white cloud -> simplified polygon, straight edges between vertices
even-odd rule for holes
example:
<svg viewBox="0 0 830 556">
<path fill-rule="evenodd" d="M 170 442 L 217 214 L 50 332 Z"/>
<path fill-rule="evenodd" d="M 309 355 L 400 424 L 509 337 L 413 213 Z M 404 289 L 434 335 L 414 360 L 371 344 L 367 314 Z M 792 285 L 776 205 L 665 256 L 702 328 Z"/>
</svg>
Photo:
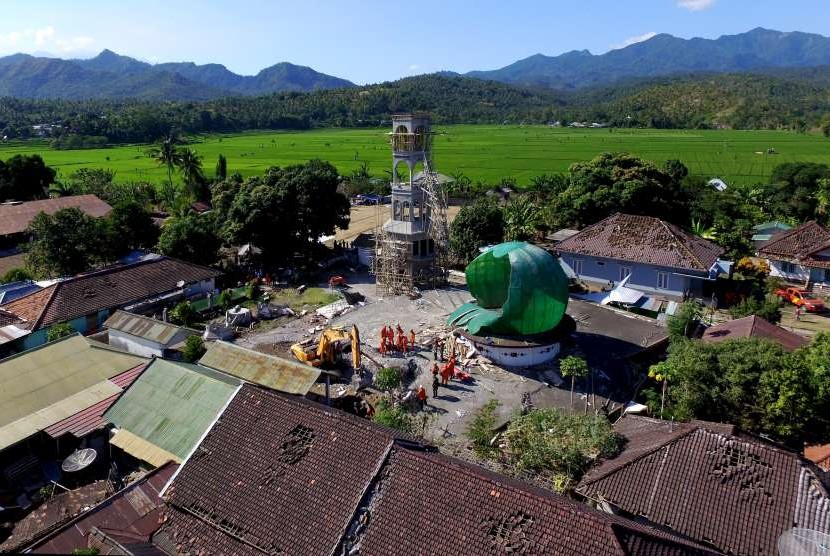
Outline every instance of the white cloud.
<svg viewBox="0 0 830 556">
<path fill-rule="evenodd" d="M 653 31 L 640 35 L 629 37 L 624 40 L 620 43 L 611 45 L 610 48 L 612 50 L 624 48 L 631 45 L 645 41 L 657 35 L 657 33 Z"/>
<path fill-rule="evenodd" d="M 713 6 L 716 0 L 677 0 L 677 6 L 685 9 L 689 11 L 699 11 L 704 10 Z"/>
<path fill-rule="evenodd" d="M 408 66 L 408 70 L 410 71 L 414 71 L 419 69 L 421 67 L 417 64 L 412 64 Z"/>
<path fill-rule="evenodd" d="M 37 52 L 45 50 L 52 51 L 58 54 L 75 54 L 81 52 L 88 52 L 95 41 L 92 37 L 80 35 L 74 36 L 64 36 L 58 33 L 54 27 L 50 25 L 40 28 L 29 28 L 19 31 L 12 31 L 5 34 L 0 34 L 0 52 L 4 53 L 21 52 Z"/>
</svg>

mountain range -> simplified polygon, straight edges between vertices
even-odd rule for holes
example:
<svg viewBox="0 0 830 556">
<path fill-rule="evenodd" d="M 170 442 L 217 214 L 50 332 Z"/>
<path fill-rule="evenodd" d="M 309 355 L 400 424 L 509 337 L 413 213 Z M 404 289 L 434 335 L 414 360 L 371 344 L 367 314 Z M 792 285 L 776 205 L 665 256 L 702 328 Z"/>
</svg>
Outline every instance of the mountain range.
<svg viewBox="0 0 830 556">
<path fill-rule="evenodd" d="M 0 58 L 0 96 L 24 98 L 54 98 L 75 99 L 98 98 L 135 98 L 145 100 L 201 100 L 230 96 L 254 96 L 287 91 L 309 92 L 314 90 L 355 87 L 350 81 L 320 73 L 308 67 L 282 62 L 264 69 L 252 77 L 239 75 L 218 64 L 197 65 L 191 62 L 151 64 L 105 50 L 93 58 L 68 60 L 19 54 Z"/>
<path fill-rule="evenodd" d="M 553 89 L 565 91 L 601 87 L 644 79 L 701 73 L 759 73 L 774 74 L 783 70 L 808 72 L 808 68 L 830 65 L 830 37 L 799 32 L 784 32 L 758 28 L 745 33 L 722 36 L 716 39 L 684 39 L 661 33 L 647 40 L 599 55 L 585 51 L 573 51 L 557 56 L 534 55 L 499 69 L 467 72 L 466 77 L 495 81 L 521 87 Z M 305 92 L 356 87 L 351 81 L 317 72 L 311 68 L 283 62 L 264 69 L 254 76 L 239 75 L 218 64 L 197 65 L 191 62 L 151 64 L 105 50 L 92 59 L 64 59 L 18 54 L 0 58 L 0 96 L 23 98 L 181 100 L 204 100 L 232 96 L 256 96 L 289 91 Z M 441 72 L 443 76 L 460 75 L 452 72 Z"/>
<path fill-rule="evenodd" d="M 610 84 L 623 79 L 664 76 L 683 73 L 710 72 L 746 72 L 786 67 L 795 68 L 830 65 L 830 38 L 821 35 L 798 32 L 783 32 L 761 28 L 757 28 L 745 33 L 722 36 L 716 39 L 684 39 L 665 34 L 658 34 L 647 40 L 596 56 L 586 50 L 569 52 L 553 57 L 537 54 L 496 70 L 468 72 L 466 76 L 524 86 L 538 86 L 560 89 L 580 88 Z"/>
</svg>

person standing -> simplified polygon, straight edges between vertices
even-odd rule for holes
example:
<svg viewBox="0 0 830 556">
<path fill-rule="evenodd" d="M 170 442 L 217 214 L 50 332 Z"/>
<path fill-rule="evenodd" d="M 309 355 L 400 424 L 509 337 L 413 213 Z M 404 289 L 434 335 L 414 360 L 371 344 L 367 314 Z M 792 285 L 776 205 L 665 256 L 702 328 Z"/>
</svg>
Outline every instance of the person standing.
<svg viewBox="0 0 830 556">
<path fill-rule="evenodd" d="M 410 329 L 409 336 L 409 349 L 413 351 L 415 350 L 416 334 L 414 330 L 415 329 Z"/>
<path fill-rule="evenodd" d="M 432 386 L 433 390 L 433 397 L 436 398 L 438 397 L 438 391 L 440 383 L 439 382 L 438 375 L 434 373 L 433 378 Z"/>
<path fill-rule="evenodd" d="M 426 391 L 423 385 L 419 385 L 416 392 L 416 396 L 420 403 L 421 409 L 423 409 L 427 404 L 427 396 Z"/>
</svg>

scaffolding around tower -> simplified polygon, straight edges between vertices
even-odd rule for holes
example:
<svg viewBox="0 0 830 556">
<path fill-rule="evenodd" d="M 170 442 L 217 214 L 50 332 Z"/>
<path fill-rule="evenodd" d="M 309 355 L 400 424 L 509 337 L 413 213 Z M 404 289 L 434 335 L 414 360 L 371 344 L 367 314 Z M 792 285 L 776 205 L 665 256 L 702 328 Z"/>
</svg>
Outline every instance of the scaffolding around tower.
<svg viewBox="0 0 830 556">
<path fill-rule="evenodd" d="M 446 196 L 437 174 L 431 168 L 430 159 L 432 140 L 429 115 L 424 114 L 405 114 L 394 116 L 390 141 L 392 153 L 391 207 L 378 207 L 376 214 L 375 250 L 372 267 L 379 293 L 404 294 L 412 292 L 414 288 L 436 286 L 445 281 L 448 243 Z M 402 177 L 398 168 L 401 164 L 409 171 Z"/>
</svg>

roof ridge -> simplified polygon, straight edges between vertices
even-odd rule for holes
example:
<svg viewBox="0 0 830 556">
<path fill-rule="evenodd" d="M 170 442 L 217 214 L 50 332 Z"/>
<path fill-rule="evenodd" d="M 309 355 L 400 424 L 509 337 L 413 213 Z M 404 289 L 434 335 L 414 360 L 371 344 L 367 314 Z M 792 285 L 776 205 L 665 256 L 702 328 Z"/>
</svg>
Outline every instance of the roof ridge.
<svg viewBox="0 0 830 556">
<path fill-rule="evenodd" d="M 594 223 L 582 228 L 578 233 L 558 243 L 555 247 L 558 249 L 564 244 L 570 241 L 574 238 L 602 224 L 607 221 L 618 217 L 623 214 L 619 212 L 616 212 Z"/>
<path fill-rule="evenodd" d="M 687 234 L 680 228 L 661 219 L 657 218 L 658 222 L 670 233 L 675 240 L 675 244 L 677 245 L 685 251 L 687 255 L 701 267 L 705 267 L 704 263 L 695 255 L 693 251 L 686 246 L 686 241 L 695 237 L 690 234 Z M 679 234 L 682 234 L 686 237 L 683 237 Z M 676 228 L 676 231 L 671 228 Z"/>
<path fill-rule="evenodd" d="M 54 288 L 49 296 L 47 300 L 43 305 L 42 309 L 32 325 L 32 329 L 33 331 L 40 327 L 41 324 L 44 319 L 47 312 L 53 301 L 56 297 L 58 292 L 59 286 L 65 282 L 61 281 L 49 286 Z"/>
<path fill-rule="evenodd" d="M 800 233 L 813 226 L 817 226 L 830 235 L 830 230 L 813 219 L 793 228 L 786 230 L 772 238 L 760 247 L 758 251 L 766 250 L 770 247 L 788 238 L 797 233 Z"/>
<path fill-rule="evenodd" d="M 650 456 L 670 444 L 672 444 L 701 429 L 705 431 L 707 430 L 700 425 L 689 423 L 678 423 L 678 425 L 692 425 L 687 428 L 682 428 L 670 435 L 665 441 L 635 457 L 596 475 L 587 480 L 581 481 L 581 486 L 592 484 L 607 477 L 612 474 L 622 470 L 648 456 Z M 613 462 L 614 458 L 605 461 Z"/>
</svg>

